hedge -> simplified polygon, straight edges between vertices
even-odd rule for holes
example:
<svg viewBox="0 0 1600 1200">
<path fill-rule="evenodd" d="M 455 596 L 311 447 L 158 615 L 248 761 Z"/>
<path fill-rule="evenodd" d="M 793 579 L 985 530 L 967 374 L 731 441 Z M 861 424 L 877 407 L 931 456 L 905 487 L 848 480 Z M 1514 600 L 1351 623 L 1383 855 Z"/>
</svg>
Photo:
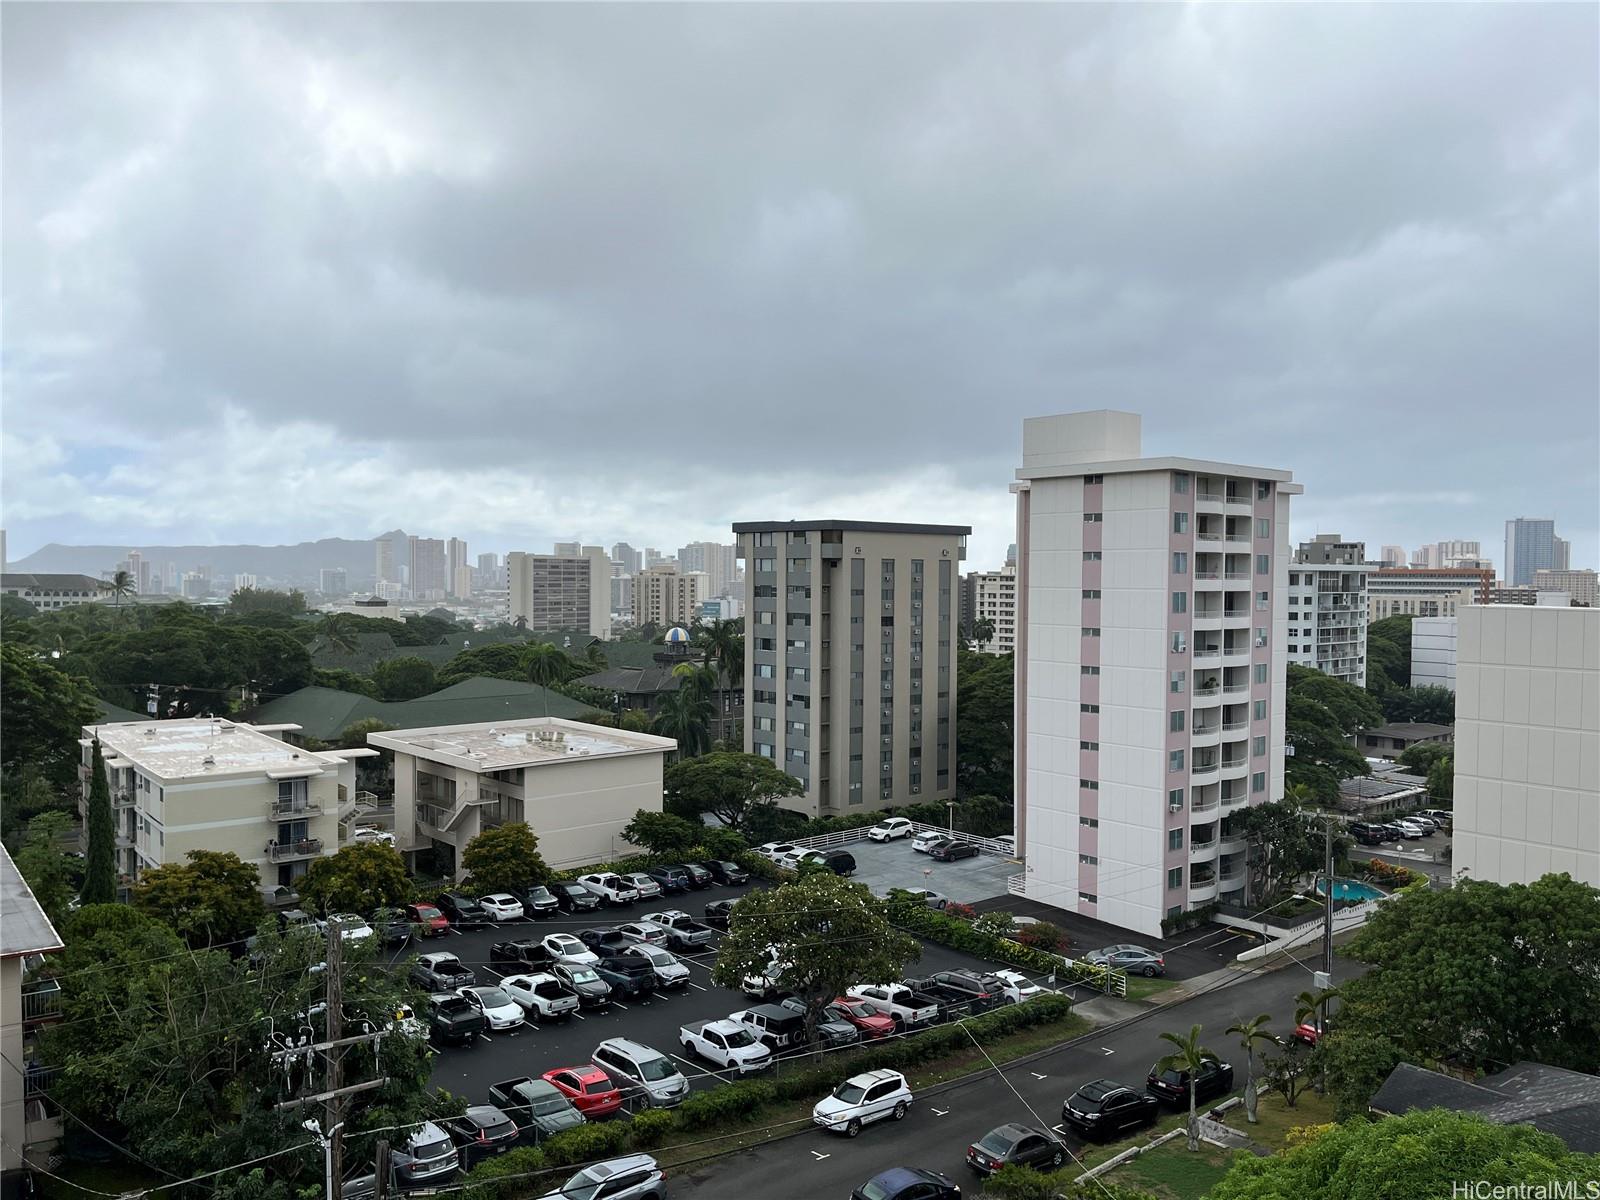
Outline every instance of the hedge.
<svg viewBox="0 0 1600 1200">
<path fill-rule="evenodd" d="M 894 924 L 927 940 L 983 958 L 1003 962 L 1037 972 L 1054 973 L 1063 969 L 1064 960 L 1059 956 L 981 931 L 971 923 L 929 908 L 920 899 L 891 900 L 889 915 Z"/>
</svg>

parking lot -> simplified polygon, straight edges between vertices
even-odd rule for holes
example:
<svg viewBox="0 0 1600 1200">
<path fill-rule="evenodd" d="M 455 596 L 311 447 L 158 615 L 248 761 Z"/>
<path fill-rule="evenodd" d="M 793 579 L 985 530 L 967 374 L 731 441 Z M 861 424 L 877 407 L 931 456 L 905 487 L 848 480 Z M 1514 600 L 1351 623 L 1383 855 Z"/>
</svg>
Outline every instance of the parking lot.
<svg viewBox="0 0 1600 1200">
<path fill-rule="evenodd" d="M 840 847 L 856 858 L 857 870 L 851 881 L 864 884 L 875 894 L 884 895 L 892 888 L 924 888 L 937 892 L 951 901 L 968 904 L 1007 894 L 1007 879 L 1022 869 L 1016 860 L 986 853 L 953 862 L 935 862 L 928 854 L 912 851 L 910 838 L 884 843 L 863 840 Z"/>
<path fill-rule="evenodd" d="M 709 978 L 716 954 L 715 945 L 697 954 L 677 956 L 692 969 L 688 986 L 645 999 L 614 1003 L 607 1009 L 582 1012 L 570 1020 L 481 1035 L 469 1046 L 437 1048 L 430 1082 L 476 1103 L 488 1103 L 489 1085 L 513 1077 L 539 1075 L 551 1069 L 587 1063 L 594 1048 L 606 1038 L 627 1037 L 672 1056 L 693 1088 L 710 1087 L 723 1080 L 709 1066 L 684 1054 L 679 1042 L 679 1027 L 693 1021 L 719 1018 L 755 1003 L 740 992 L 719 988 Z M 709 901 L 737 897 L 749 889 L 716 887 L 576 918 L 566 914 L 544 921 L 512 921 L 413 943 L 389 956 L 397 966 L 416 953 L 452 952 L 474 971 L 480 984 L 494 983 L 501 975 L 489 963 L 490 946 L 500 941 L 638 920 L 651 911 L 678 907 L 698 916 Z M 925 944 L 922 959 L 906 968 L 909 975 L 918 976 L 942 970 L 982 968 L 993 966 L 949 948 Z"/>
</svg>

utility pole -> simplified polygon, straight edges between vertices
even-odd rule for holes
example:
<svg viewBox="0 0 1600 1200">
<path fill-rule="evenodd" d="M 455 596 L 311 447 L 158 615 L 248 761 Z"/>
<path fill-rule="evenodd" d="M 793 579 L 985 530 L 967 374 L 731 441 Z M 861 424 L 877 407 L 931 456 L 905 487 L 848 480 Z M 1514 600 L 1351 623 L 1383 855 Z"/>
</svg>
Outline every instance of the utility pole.
<svg viewBox="0 0 1600 1200">
<path fill-rule="evenodd" d="M 326 1036 L 331 1044 L 327 1051 L 326 1092 L 326 1135 L 330 1140 L 329 1158 L 330 1170 L 326 1200 L 340 1200 L 342 1173 L 342 1055 L 344 1047 L 339 1044 L 342 1036 L 342 957 L 343 939 L 340 924 L 335 918 L 328 921 L 328 946 L 326 952 Z"/>
<path fill-rule="evenodd" d="M 376 1145 L 374 1200 L 387 1200 L 390 1166 L 390 1147 L 388 1139 L 379 1139 Z"/>
<path fill-rule="evenodd" d="M 1334 947 L 1333 942 L 1334 882 L 1334 850 L 1333 821 L 1329 817 L 1325 822 L 1325 892 L 1324 927 L 1325 940 L 1324 953 L 1324 970 L 1329 978 L 1323 987 L 1330 987 L 1332 983 Z"/>
</svg>

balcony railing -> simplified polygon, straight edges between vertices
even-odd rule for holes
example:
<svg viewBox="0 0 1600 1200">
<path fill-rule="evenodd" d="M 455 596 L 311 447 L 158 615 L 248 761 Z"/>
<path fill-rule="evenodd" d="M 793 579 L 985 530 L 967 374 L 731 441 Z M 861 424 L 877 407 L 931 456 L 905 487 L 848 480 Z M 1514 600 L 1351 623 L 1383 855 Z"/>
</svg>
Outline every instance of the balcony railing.
<svg viewBox="0 0 1600 1200">
<path fill-rule="evenodd" d="M 1226 496 L 1226 503 L 1237 505 L 1251 506 L 1254 502 L 1250 495 L 1233 493 Z"/>
<path fill-rule="evenodd" d="M 1222 574 L 1214 571 L 1195 571 L 1194 578 L 1201 581 L 1214 581 L 1222 578 Z"/>
<path fill-rule="evenodd" d="M 269 841 L 266 845 L 264 852 L 270 861 L 279 862 L 302 858 L 315 857 L 322 853 L 323 841 L 319 838 L 304 838 L 289 842 L 280 843 L 275 840 Z"/>
<path fill-rule="evenodd" d="M 47 1067 L 30 1060 L 26 1065 L 24 1072 L 24 1097 L 29 1100 L 40 1099 L 47 1096 L 51 1085 L 61 1073 L 62 1067 Z"/>
<path fill-rule="evenodd" d="M 1235 721 L 1231 722 L 1224 722 L 1221 727 L 1224 731 L 1236 731 L 1247 730 L 1250 726 L 1250 721 Z"/>
<path fill-rule="evenodd" d="M 1248 572 L 1234 572 L 1230 571 L 1225 573 L 1225 579 L 1232 581 L 1249 581 L 1252 575 Z"/>
<path fill-rule="evenodd" d="M 130 790 L 120 789 L 112 793 L 112 802 L 113 808 L 124 808 L 133 807 L 136 803 L 136 797 Z"/>
<path fill-rule="evenodd" d="M 59 983 L 53 979 L 45 979 L 23 985 L 21 996 L 24 1023 L 46 1020 L 61 1013 L 62 993 Z"/>
<path fill-rule="evenodd" d="M 1192 694 L 1196 697 L 1210 697 L 1218 695 L 1221 688 L 1217 685 L 1211 685 L 1209 686 L 1198 686 L 1194 689 Z"/>
<path fill-rule="evenodd" d="M 1223 687 L 1224 693 L 1233 694 L 1247 693 L 1250 689 L 1250 684 L 1228 684 Z"/>
<path fill-rule="evenodd" d="M 1214 648 L 1196 648 L 1193 652 L 1193 657 L 1197 659 L 1207 659 L 1220 657 L 1221 653 L 1220 649 Z"/>
<path fill-rule="evenodd" d="M 1200 775 L 1213 773 L 1218 770 L 1218 764 L 1214 762 L 1205 763 L 1195 762 L 1192 767 L 1192 775 Z"/>
<path fill-rule="evenodd" d="M 273 819 L 292 819 L 299 817 L 320 815 L 322 811 L 321 804 L 311 801 L 273 800 L 268 803 L 268 818 Z"/>
<path fill-rule="evenodd" d="M 1224 759 L 1221 764 L 1222 768 L 1227 769 L 1237 769 L 1248 765 L 1248 758 L 1237 758 L 1233 759 Z"/>
</svg>

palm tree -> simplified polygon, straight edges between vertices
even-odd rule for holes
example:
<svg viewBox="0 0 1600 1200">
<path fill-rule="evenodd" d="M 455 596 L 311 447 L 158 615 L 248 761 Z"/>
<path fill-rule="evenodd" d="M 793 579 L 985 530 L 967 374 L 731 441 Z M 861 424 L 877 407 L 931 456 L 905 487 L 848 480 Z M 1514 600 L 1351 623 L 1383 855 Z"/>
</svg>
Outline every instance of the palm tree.
<svg viewBox="0 0 1600 1200">
<path fill-rule="evenodd" d="M 554 684 L 565 681 L 568 676 L 569 658 L 561 648 L 549 642 L 539 642 L 530 648 L 527 658 L 527 670 L 530 681 L 544 689 L 544 717 L 549 718 L 548 696 Z"/>
<path fill-rule="evenodd" d="M 609 665 L 603 650 L 601 641 L 597 640 L 590 643 L 586 649 L 586 661 L 598 670 L 603 670 Z"/>
<path fill-rule="evenodd" d="M 974 644 L 974 648 L 979 648 L 993 640 L 995 633 L 995 623 L 992 618 L 986 616 L 976 618 L 969 627 L 968 638 Z"/>
<path fill-rule="evenodd" d="M 678 743 L 678 754 L 680 759 L 696 757 L 709 751 L 711 745 L 710 724 L 714 711 L 711 699 L 702 694 L 687 677 L 680 682 L 678 690 L 662 698 L 652 723 L 652 732 L 674 738 Z"/>
<path fill-rule="evenodd" d="M 511 623 L 514 628 L 519 631 L 525 631 L 528 624 L 528 618 L 524 615 L 520 614 L 513 618 Z"/>
<path fill-rule="evenodd" d="M 1335 986 L 1318 992 L 1303 991 L 1296 998 L 1295 1021 L 1299 1024 L 1314 1019 L 1317 1031 L 1317 1045 L 1320 1050 L 1327 1019 L 1326 1008 L 1331 1001 L 1342 997 L 1342 992 Z M 1319 1095 L 1326 1090 L 1326 1069 L 1324 1065 L 1319 1077 L 1317 1088 Z M 1325 1064 L 1325 1056 L 1318 1055 L 1319 1059 Z"/>
<path fill-rule="evenodd" d="M 1157 1062 L 1155 1070 L 1158 1074 L 1176 1068 L 1185 1073 L 1188 1083 L 1189 1113 L 1187 1127 L 1188 1150 L 1198 1152 L 1200 1145 L 1196 1109 L 1196 1082 L 1204 1064 L 1216 1056 L 1200 1042 L 1202 1026 L 1196 1023 L 1185 1037 L 1169 1032 L 1162 1032 L 1160 1037 L 1177 1047 L 1174 1052 L 1166 1055 Z"/>
<path fill-rule="evenodd" d="M 1254 1049 L 1258 1042 L 1273 1045 L 1277 1044 L 1277 1038 L 1265 1029 L 1270 1018 L 1268 1014 L 1261 1014 L 1255 1018 L 1230 1026 L 1225 1032 L 1238 1035 L 1246 1056 L 1246 1068 L 1244 1090 L 1244 1104 L 1247 1122 L 1257 1123 L 1257 1098 L 1254 1080 Z"/>
<path fill-rule="evenodd" d="M 123 597 L 136 594 L 137 584 L 131 573 L 126 570 L 117 570 L 111 579 L 100 583 L 100 589 L 113 595 L 114 605 L 120 613 L 120 607 Z"/>
<path fill-rule="evenodd" d="M 737 686 L 743 675 L 744 643 L 741 623 L 736 619 L 716 619 L 699 627 L 696 632 L 701 646 L 704 662 L 709 665 L 715 662 L 728 681 L 729 686 Z"/>
<path fill-rule="evenodd" d="M 362 619 L 351 613 L 336 613 L 328 616 L 321 622 L 318 631 L 328 648 L 346 654 L 354 654 L 359 646 L 359 634 L 356 622 Z"/>
</svg>

